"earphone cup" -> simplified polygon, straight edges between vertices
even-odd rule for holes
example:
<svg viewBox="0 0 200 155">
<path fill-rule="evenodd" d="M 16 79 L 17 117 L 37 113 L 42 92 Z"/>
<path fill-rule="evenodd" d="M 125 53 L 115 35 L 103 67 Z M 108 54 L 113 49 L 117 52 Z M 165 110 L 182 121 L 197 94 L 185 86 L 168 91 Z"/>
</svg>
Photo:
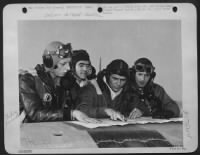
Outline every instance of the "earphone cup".
<svg viewBox="0 0 200 155">
<path fill-rule="evenodd" d="M 103 74 L 105 77 L 107 82 L 108 80 L 109 82 L 110 72 L 110 71 L 106 69 L 103 70 Z"/>
<path fill-rule="evenodd" d="M 109 73 L 107 69 L 104 69 L 103 72 L 104 75 L 107 76 L 109 75 Z"/>
<path fill-rule="evenodd" d="M 105 78 L 109 77 L 107 75 L 107 70 L 106 69 L 102 69 L 104 70 L 99 71 L 97 75 L 97 79 L 98 83 L 103 83 L 103 78 L 105 75 Z"/>
<path fill-rule="evenodd" d="M 90 80 L 96 78 L 96 71 L 95 67 L 91 66 L 92 67 L 88 70 L 88 74 L 87 78 Z"/>
<path fill-rule="evenodd" d="M 151 75 L 151 77 L 153 80 L 156 76 L 156 73 L 154 71 Z"/>
<path fill-rule="evenodd" d="M 43 56 L 43 63 L 47 68 L 51 68 L 53 65 L 53 60 L 51 55 L 47 55 Z"/>
<path fill-rule="evenodd" d="M 94 66 L 90 66 L 90 67 L 87 71 L 87 76 L 90 76 L 93 72 L 95 75 L 96 71 L 93 67 Z"/>
<path fill-rule="evenodd" d="M 129 69 L 130 75 L 130 80 L 133 81 L 134 81 L 135 77 L 135 72 L 134 65 L 133 67 Z"/>
</svg>

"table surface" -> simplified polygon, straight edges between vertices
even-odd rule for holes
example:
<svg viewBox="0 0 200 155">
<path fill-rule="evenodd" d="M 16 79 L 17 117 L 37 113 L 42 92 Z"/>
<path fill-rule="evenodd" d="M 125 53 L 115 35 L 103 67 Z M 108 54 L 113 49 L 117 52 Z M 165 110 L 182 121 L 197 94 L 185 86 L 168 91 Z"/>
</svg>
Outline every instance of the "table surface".
<svg viewBox="0 0 200 155">
<path fill-rule="evenodd" d="M 98 129 L 88 129 L 84 127 L 68 122 L 43 122 L 41 123 L 25 123 L 21 125 L 20 130 L 21 135 L 20 133 L 21 146 L 25 148 L 98 148 L 97 144 L 95 142 L 88 132 L 89 130 L 91 131 L 96 130 Z M 183 133 L 182 122 L 167 122 L 169 123 L 164 123 L 158 124 L 160 123 L 140 124 L 136 124 L 129 126 L 129 131 L 131 127 L 132 128 L 134 129 L 136 128 L 141 129 L 144 131 L 154 130 L 157 131 L 163 136 L 172 144 L 175 146 L 182 146 L 183 144 Z M 102 130 L 106 132 L 105 128 L 106 129 L 108 129 L 112 127 L 107 127 L 102 129 Z M 124 127 L 117 126 L 117 128 L 124 128 L 122 129 L 126 128 Z"/>
</svg>

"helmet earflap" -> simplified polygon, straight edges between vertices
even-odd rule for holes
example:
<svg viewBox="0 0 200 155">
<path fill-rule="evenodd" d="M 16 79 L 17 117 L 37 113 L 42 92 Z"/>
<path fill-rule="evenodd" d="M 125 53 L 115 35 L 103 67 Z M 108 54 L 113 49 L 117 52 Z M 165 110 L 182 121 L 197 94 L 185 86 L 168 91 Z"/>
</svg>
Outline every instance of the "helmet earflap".
<svg viewBox="0 0 200 155">
<path fill-rule="evenodd" d="M 53 60 L 51 55 L 49 53 L 48 55 L 44 55 L 42 56 L 43 60 L 43 64 L 48 68 L 51 68 L 53 65 Z"/>
<path fill-rule="evenodd" d="M 96 71 L 95 67 L 91 65 L 90 68 L 87 73 L 87 78 L 90 80 L 96 78 Z"/>
<path fill-rule="evenodd" d="M 156 72 L 153 71 L 151 74 L 151 79 L 154 79 L 156 76 Z"/>
<path fill-rule="evenodd" d="M 105 75 L 106 81 L 109 81 L 110 74 L 112 74 L 107 70 L 109 69 L 104 69 L 103 71 L 103 75 Z"/>
<path fill-rule="evenodd" d="M 134 81 L 135 77 L 135 70 L 134 66 L 131 68 L 129 68 L 130 76 L 130 80 L 133 81 Z"/>
<path fill-rule="evenodd" d="M 107 80 L 108 76 L 108 72 L 107 69 L 104 69 L 100 71 L 97 75 L 97 79 L 100 80 L 98 79 L 103 79 L 104 75 Z"/>
</svg>

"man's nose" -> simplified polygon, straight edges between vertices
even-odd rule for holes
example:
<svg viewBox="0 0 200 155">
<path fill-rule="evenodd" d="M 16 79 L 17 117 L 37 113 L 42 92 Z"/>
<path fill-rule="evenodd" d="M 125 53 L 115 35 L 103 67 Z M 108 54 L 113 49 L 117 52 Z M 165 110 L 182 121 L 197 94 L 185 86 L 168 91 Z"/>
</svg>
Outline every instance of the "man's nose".
<svg viewBox="0 0 200 155">
<path fill-rule="evenodd" d="M 70 70 L 70 65 L 68 64 L 66 64 L 64 68 L 67 72 L 68 71 Z"/>
<path fill-rule="evenodd" d="M 145 76 L 143 74 L 140 79 L 142 80 L 140 81 L 144 81 L 145 80 Z"/>
<path fill-rule="evenodd" d="M 121 79 L 117 80 L 117 84 L 118 86 L 121 85 L 121 80 L 119 80 Z"/>
<path fill-rule="evenodd" d="M 82 70 L 83 69 L 85 71 L 89 70 L 88 69 L 88 67 L 87 66 L 83 66 Z"/>
</svg>

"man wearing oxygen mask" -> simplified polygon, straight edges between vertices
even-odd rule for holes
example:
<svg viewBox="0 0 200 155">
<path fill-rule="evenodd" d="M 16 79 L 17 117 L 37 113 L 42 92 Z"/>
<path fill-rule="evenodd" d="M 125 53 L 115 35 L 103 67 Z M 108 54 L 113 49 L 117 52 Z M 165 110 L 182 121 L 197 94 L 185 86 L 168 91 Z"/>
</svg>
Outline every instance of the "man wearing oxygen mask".
<svg viewBox="0 0 200 155">
<path fill-rule="evenodd" d="M 76 120 L 86 122 L 96 122 L 95 119 L 90 118 L 82 112 L 78 110 L 74 110 L 72 105 L 68 98 L 68 95 L 66 91 L 61 82 L 61 79 L 71 70 L 70 66 L 71 60 L 71 54 L 70 52 L 71 48 L 70 44 L 66 44 L 66 45 L 61 42 L 57 41 L 53 41 L 47 45 L 43 53 L 43 64 L 39 64 L 35 66 L 36 74 L 34 75 L 27 72 L 22 73 L 24 74 L 19 74 L 19 92 L 20 108 L 20 112 L 24 111 L 22 112 L 25 114 L 25 118 L 22 122 L 40 122 L 61 121 Z"/>
<path fill-rule="evenodd" d="M 139 58 L 134 64 L 134 65 L 131 69 L 131 86 L 133 98 L 132 112 L 128 115 L 130 119 L 134 119 L 143 116 L 151 116 L 154 118 L 161 118 L 166 119 L 179 116 L 179 108 L 175 101 L 171 99 L 162 86 L 161 86 L 157 84 L 153 81 L 156 75 L 155 70 L 155 68 L 150 60 L 146 58 Z"/>
</svg>

